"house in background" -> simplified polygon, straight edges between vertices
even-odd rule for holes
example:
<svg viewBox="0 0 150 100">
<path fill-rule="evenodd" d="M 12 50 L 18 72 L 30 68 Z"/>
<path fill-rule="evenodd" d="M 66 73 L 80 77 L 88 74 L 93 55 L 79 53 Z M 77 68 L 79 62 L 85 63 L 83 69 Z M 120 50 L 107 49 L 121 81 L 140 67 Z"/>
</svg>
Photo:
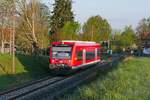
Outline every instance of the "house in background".
<svg viewBox="0 0 150 100">
<path fill-rule="evenodd" d="M 144 33 L 140 35 L 141 44 L 142 50 L 144 55 L 150 55 L 150 33 Z"/>
</svg>

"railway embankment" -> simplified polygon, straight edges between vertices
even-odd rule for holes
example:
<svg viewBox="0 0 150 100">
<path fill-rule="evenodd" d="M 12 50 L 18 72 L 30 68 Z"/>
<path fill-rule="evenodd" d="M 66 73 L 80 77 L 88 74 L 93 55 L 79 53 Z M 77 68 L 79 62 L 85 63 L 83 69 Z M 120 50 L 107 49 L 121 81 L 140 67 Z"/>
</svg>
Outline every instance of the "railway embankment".
<svg viewBox="0 0 150 100">
<path fill-rule="evenodd" d="M 31 81 L 33 81 L 44 77 L 49 76 L 48 61 L 48 57 L 37 57 L 21 55 L 16 55 L 15 62 L 16 70 L 16 74 L 11 74 L 12 66 L 12 57 L 10 55 L 6 55 L 7 54 L 3 55 L 0 55 L 0 91 L 4 90 L 8 88 L 14 87 L 28 82 Z"/>
</svg>

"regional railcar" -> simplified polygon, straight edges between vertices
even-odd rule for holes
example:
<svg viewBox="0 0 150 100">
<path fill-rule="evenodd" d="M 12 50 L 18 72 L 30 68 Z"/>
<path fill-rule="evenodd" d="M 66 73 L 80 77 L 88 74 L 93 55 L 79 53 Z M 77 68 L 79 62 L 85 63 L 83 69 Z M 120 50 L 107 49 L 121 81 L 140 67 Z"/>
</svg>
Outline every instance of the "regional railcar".
<svg viewBox="0 0 150 100">
<path fill-rule="evenodd" d="M 65 40 L 63 41 L 57 42 L 53 42 L 51 47 L 50 48 L 50 66 L 49 66 L 51 70 L 63 71 L 74 70 L 84 68 L 90 65 L 96 64 L 100 62 L 101 58 L 100 55 L 100 51 L 101 47 L 100 44 L 99 44 L 95 42 L 77 41 L 69 41 Z"/>
</svg>

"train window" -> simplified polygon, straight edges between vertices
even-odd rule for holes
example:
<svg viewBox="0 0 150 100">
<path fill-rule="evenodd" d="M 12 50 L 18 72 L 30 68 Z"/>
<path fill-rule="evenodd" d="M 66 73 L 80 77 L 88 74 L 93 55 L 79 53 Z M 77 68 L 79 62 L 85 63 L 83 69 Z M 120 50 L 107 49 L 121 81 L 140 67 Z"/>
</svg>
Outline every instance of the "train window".
<svg viewBox="0 0 150 100">
<path fill-rule="evenodd" d="M 71 47 L 52 47 L 52 54 L 53 58 L 60 59 L 70 59 L 71 57 Z"/>
<path fill-rule="evenodd" d="M 90 60 L 95 59 L 95 51 L 86 51 L 86 60 Z"/>
<path fill-rule="evenodd" d="M 83 60 L 83 56 L 82 58 L 83 52 L 82 51 L 78 51 L 77 54 L 77 60 Z"/>
</svg>

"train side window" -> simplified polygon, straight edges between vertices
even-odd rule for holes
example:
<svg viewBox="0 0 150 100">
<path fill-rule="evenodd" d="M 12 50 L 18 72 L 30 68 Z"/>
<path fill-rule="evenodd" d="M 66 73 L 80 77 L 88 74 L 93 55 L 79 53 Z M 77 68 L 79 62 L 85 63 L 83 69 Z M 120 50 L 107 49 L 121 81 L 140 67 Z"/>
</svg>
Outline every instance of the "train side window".
<svg viewBox="0 0 150 100">
<path fill-rule="evenodd" d="M 86 60 L 90 60 L 95 59 L 95 51 L 89 51 L 91 52 L 87 51 L 86 54 Z"/>
<path fill-rule="evenodd" d="M 83 52 L 82 51 L 78 51 L 77 54 L 77 60 L 83 60 L 83 56 L 82 58 L 83 55 Z"/>
</svg>

